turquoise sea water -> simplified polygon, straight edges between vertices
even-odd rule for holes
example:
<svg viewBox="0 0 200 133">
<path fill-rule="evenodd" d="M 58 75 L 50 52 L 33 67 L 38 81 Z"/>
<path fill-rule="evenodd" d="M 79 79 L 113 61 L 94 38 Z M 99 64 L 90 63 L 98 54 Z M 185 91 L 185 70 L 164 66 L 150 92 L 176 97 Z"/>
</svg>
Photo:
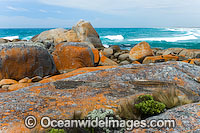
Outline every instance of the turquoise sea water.
<svg viewBox="0 0 200 133">
<path fill-rule="evenodd" d="M 168 48 L 177 47 L 193 49 L 200 49 L 200 28 L 96 28 L 96 30 L 99 34 L 103 44 L 107 47 L 110 45 L 120 45 L 121 48 L 125 49 L 129 49 L 135 45 L 136 44 L 142 41 L 146 41 L 150 43 L 151 47 L 156 47 L 164 49 Z M 50 29 L 33 28 L 35 29 L 0 29 L 0 38 L 6 37 L 9 38 L 16 38 L 29 40 L 30 39 L 35 35 L 36 35 L 44 31 Z"/>
</svg>

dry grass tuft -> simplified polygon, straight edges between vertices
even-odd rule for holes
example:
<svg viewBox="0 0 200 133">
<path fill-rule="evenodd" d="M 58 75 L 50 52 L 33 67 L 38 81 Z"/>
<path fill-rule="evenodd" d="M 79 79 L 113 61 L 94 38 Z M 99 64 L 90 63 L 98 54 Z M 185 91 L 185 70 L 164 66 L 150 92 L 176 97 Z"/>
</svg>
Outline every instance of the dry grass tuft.
<svg viewBox="0 0 200 133">
<path fill-rule="evenodd" d="M 165 104 L 168 109 L 181 105 L 192 103 L 192 101 L 187 98 L 189 97 L 185 96 L 184 97 L 182 96 L 178 96 L 178 93 L 175 88 L 171 87 L 167 88 L 169 89 L 164 90 L 160 89 L 154 92 L 153 95 L 154 99 L 161 102 Z"/>
</svg>

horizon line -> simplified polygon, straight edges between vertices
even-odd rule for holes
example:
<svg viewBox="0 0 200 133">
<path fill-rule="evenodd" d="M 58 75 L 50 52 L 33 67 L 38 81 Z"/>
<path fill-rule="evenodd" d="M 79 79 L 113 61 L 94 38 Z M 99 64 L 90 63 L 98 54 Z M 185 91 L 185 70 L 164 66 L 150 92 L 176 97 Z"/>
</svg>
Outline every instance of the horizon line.
<svg viewBox="0 0 200 133">
<path fill-rule="evenodd" d="M 55 29 L 60 28 L 69 29 L 73 29 L 70 27 L 71 28 L 67 27 L 63 28 L 65 27 L 0 27 L 0 29 Z M 116 29 L 121 28 L 200 28 L 200 27 L 181 27 L 177 26 L 177 27 L 94 27 L 95 29 L 98 28 L 111 28 L 115 29 L 116 28 Z"/>
</svg>

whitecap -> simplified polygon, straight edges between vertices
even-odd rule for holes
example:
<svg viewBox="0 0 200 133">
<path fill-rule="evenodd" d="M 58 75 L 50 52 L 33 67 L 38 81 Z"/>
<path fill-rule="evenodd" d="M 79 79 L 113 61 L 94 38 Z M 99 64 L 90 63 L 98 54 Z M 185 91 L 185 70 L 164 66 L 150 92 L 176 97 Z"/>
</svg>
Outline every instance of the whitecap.
<svg viewBox="0 0 200 133">
<path fill-rule="evenodd" d="M 19 39 L 19 36 L 9 36 L 7 37 L 3 37 L 3 39 L 6 39 L 11 41 L 15 39 Z"/>
<path fill-rule="evenodd" d="M 28 36 L 23 38 L 21 39 L 23 40 L 31 40 L 33 36 Z"/>
<path fill-rule="evenodd" d="M 124 40 L 124 37 L 121 35 L 110 35 L 103 37 L 111 40 Z"/>
<path fill-rule="evenodd" d="M 109 48 L 109 45 L 105 44 L 102 45 L 106 48 Z"/>
<path fill-rule="evenodd" d="M 156 38 L 144 38 L 132 39 L 127 40 L 129 41 L 160 41 L 173 42 L 187 40 L 199 39 L 195 36 L 193 35 L 187 35 L 189 36 L 175 37 L 170 37 Z"/>
</svg>

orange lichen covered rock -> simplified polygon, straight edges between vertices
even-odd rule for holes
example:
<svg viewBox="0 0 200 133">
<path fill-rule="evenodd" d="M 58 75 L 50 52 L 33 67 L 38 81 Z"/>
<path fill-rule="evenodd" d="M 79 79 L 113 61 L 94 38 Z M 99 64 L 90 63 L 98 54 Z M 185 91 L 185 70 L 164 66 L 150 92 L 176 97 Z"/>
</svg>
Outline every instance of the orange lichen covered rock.
<svg viewBox="0 0 200 133">
<path fill-rule="evenodd" d="M 61 43 L 57 45 L 56 44 L 55 50 L 52 54 L 57 70 L 61 72 L 61 73 L 66 71 L 70 71 L 74 69 L 85 67 L 93 67 L 96 61 L 97 63 L 98 61 L 98 54 L 96 50 L 95 49 L 93 50 L 84 43 L 67 42 L 65 43 Z M 95 55 L 93 54 L 95 53 Z M 94 53 L 93 52 L 94 50 Z"/>
<path fill-rule="evenodd" d="M 35 76 L 40 76 L 42 77 L 48 75 L 52 75 L 56 73 L 57 72 L 54 63 L 53 58 L 43 46 L 43 45 L 39 43 L 23 42 L 17 42 L 13 43 L 9 43 L 1 44 L 0 47 L 0 54 L 1 58 L 0 63 L 0 79 L 12 79 L 19 80 L 25 77 L 29 77 L 31 78 Z"/>
<path fill-rule="evenodd" d="M 100 52 L 100 60 L 99 65 L 106 66 L 117 66 L 118 64 L 112 60 L 106 57 L 103 53 L 104 52 Z"/>
<path fill-rule="evenodd" d="M 141 64 L 141 63 L 137 61 L 133 61 L 132 64 Z"/>
<path fill-rule="evenodd" d="M 17 81 L 16 80 L 8 79 L 2 79 L 0 82 L 0 87 L 4 85 L 11 85 L 17 83 Z"/>
<path fill-rule="evenodd" d="M 154 63 L 160 62 L 171 61 L 176 61 L 180 58 L 179 57 L 171 55 L 165 55 L 161 56 L 151 56 L 147 57 L 143 60 L 143 64 Z"/>
<path fill-rule="evenodd" d="M 103 47 L 103 46 L 100 39 L 98 34 L 91 24 L 89 24 L 91 23 L 83 20 L 80 20 L 77 24 L 72 27 L 72 28 L 76 33 L 78 37 L 81 42 L 85 42 L 93 44 L 95 48 L 98 48 Z"/>
<path fill-rule="evenodd" d="M 112 68 L 118 67 L 116 66 L 99 66 L 97 67 L 90 67 L 80 68 L 68 73 L 58 75 L 50 77 L 51 78 L 47 78 L 40 81 L 40 83 L 45 83 L 52 82 L 63 79 L 78 75 L 90 72 L 101 70 Z"/>
<path fill-rule="evenodd" d="M 200 59 L 190 59 L 187 61 L 191 64 L 200 65 Z"/>
<path fill-rule="evenodd" d="M 24 78 L 18 81 L 20 83 L 31 83 L 31 79 L 27 77 L 25 78 Z"/>
<path fill-rule="evenodd" d="M 147 42 L 142 42 L 136 45 L 130 50 L 129 57 L 132 61 L 140 60 L 145 58 L 147 56 L 152 56 L 153 54 L 153 52 L 150 46 Z"/>
<path fill-rule="evenodd" d="M 96 66 L 97 66 L 100 60 L 100 58 L 99 51 L 97 49 L 93 48 L 92 51 L 94 55 L 94 62 Z"/>
<path fill-rule="evenodd" d="M 92 110 L 101 108 L 108 109 L 112 109 L 115 111 L 121 100 L 131 97 L 135 97 L 142 94 L 151 93 L 157 89 L 162 89 L 164 90 L 170 87 L 173 87 L 186 94 L 191 99 L 195 101 L 199 100 L 200 91 L 199 82 L 197 82 L 192 78 L 200 75 L 199 67 L 189 64 L 181 62 L 165 62 L 165 63 L 146 65 L 136 65 L 132 64 L 109 69 L 102 69 L 107 67 L 87 68 L 82 68 L 70 73 L 72 76 L 65 74 L 52 78 L 51 76 L 52 82 L 49 78 L 50 83 L 39 83 L 16 91 L 5 93 L 1 93 L 0 98 L 0 112 L 1 116 L 0 123 L 0 131 L 6 132 L 25 131 L 29 132 L 34 130 L 25 129 L 24 120 L 27 115 L 34 115 L 39 121 L 43 116 L 48 116 L 52 119 L 70 119 L 75 111 L 81 111 L 85 115 Z M 165 117 L 167 114 L 164 113 L 154 117 L 174 119 L 170 116 L 175 116 L 178 120 L 185 119 L 190 123 L 194 121 L 199 123 L 190 127 L 199 129 L 200 124 L 195 118 L 199 119 L 199 104 L 189 104 L 184 106 L 179 106 L 177 110 L 174 107 L 172 111 L 168 111 L 169 115 Z M 180 117 L 180 112 L 189 112 L 186 117 Z M 183 125 L 177 124 L 181 130 Z M 96 70 L 99 68 L 103 68 L 98 71 Z M 82 70 L 84 74 L 80 74 Z M 60 78 L 62 80 L 55 80 Z M 84 72 L 88 71 L 88 73 L 84 73 Z M 182 131 L 188 131 L 187 129 Z M 159 116 L 164 115 L 163 117 Z"/>
<path fill-rule="evenodd" d="M 34 85 L 31 83 L 19 83 L 11 85 L 10 85 L 8 89 L 8 91 L 15 91 L 29 86 Z"/>
</svg>

